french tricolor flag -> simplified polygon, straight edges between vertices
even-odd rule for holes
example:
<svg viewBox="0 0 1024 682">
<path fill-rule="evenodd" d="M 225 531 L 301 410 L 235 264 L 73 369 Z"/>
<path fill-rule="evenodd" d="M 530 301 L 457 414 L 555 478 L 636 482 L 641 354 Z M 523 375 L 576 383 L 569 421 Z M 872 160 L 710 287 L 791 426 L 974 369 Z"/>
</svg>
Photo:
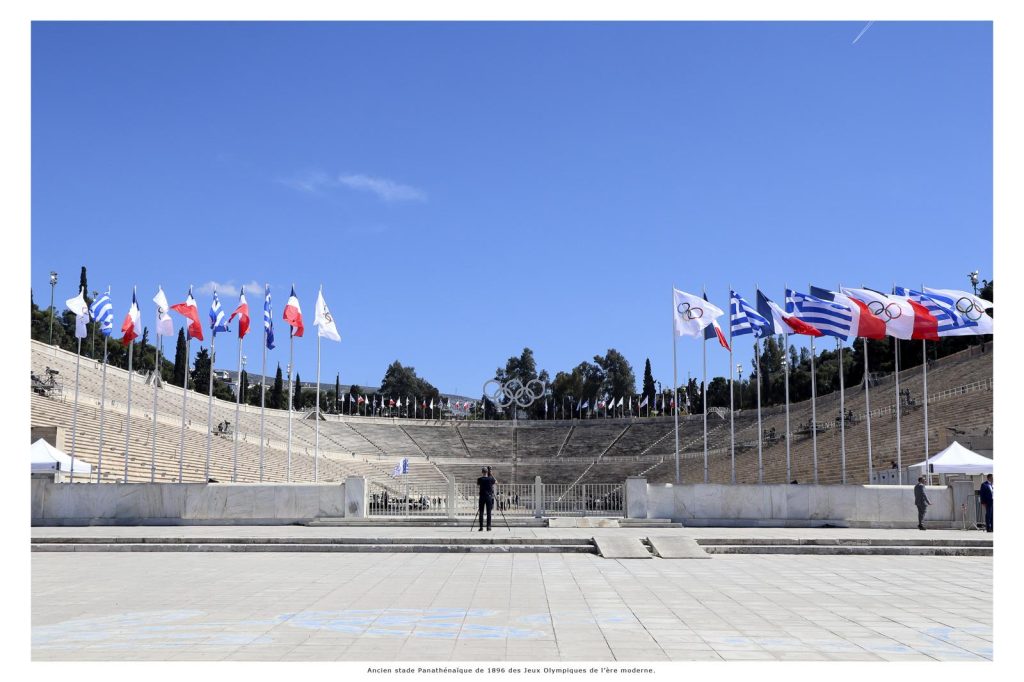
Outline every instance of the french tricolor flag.
<svg viewBox="0 0 1024 682">
<path fill-rule="evenodd" d="M 188 337 L 203 340 L 202 324 L 199 316 L 197 304 L 192 294 L 192 289 L 190 286 L 185 302 L 172 305 L 170 309 L 177 312 L 189 320 L 188 331 Z"/>
<path fill-rule="evenodd" d="M 293 285 L 292 284 L 291 292 L 283 312 L 283 319 L 292 327 L 292 335 L 300 337 L 303 335 L 304 327 L 301 310 Z"/>
<path fill-rule="evenodd" d="M 778 305 L 766 297 L 759 289 L 757 295 L 757 311 L 773 325 L 772 334 L 800 334 L 815 337 L 823 336 L 822 332 L 815 327 L 782 310 Z"/>
<path fill-rule="evenodd" d="M 134 288 L 131 306 L 123 322 L 122 327 L 123 336 L 121 341 L 124 346 L 128 346 L 132 341 L 140 336 L 142 332 L 140 313 Z"/>
<path fill-rule="evenodd" d="M 727 341 L 719 325 L 716 320 L 712 320 L 711 324 L 704 328 L 704 341 L 717 338 L 721 346 L 727 350 L 731 350 Z M 704 301 L 708 300 L 706 292 L 704 294 Z"/>
<path fill-rule="evenodd" d="M 244 295 L 244 286 L 240 292 L 240 297 L 238 305 L 229 318 L 229 324 L 237 315 L 239 318 L 238 333 L 239 339 L 244 338 L 249 328 L 250 320 L 248 303 Z"/>
</svg>

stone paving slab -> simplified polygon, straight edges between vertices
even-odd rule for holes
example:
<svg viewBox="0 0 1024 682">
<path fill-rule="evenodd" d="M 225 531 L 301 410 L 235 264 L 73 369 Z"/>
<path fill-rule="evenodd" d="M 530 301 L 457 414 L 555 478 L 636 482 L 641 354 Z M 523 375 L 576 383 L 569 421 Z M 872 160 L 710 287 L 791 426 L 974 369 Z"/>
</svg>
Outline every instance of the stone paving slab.
<svg viewBox="0 0 1024 682">
<path fill-rule="evenodd" d="M 693 538 L 663 535 L 650 535 L 649 540 L 656 555 L 664 559 L 710 559 L 711 557 Z"/>
<path fill-rule="evenodd" d="M 651 559 L 652 555 L 639 538 L 629 537 L 599 536 L 594 538 L 599 554 L 606 559 Z"/>
</svg>

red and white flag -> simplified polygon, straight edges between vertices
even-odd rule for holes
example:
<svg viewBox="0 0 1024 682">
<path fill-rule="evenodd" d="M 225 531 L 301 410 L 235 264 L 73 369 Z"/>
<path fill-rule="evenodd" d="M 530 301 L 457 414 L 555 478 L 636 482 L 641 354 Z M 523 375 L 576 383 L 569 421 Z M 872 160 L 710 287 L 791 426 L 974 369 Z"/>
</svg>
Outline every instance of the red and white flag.
<svg viewBox="0 0 1024 682">
<path fill-rule="evenodd" d="M 139 306 L 138 306 L 134 287 L 131 306 L 123 322 L 122 327 L 123 336 L 121 341 L 124 346 L 128 346 L 131 342 L 142 334 L 142 329 Z"/>
<path fill-rule="evenodd" d="M 240 292 L 239 304 L 228 319 L 229 324 L 237 316 L 239 317 L 238 332 L 239 339 L 243 339 L 248 331 L 250 323 L 249 309 L 247 301 L 244 295 L 244 286 Z"/>
<path fill-rule="evenodd" d="M 939 341 L 938 328 L 938 319 L 923 305 L 906 296 L 902 296 L 893 294 L 890 298 L 912 308 L 913 318 L 913 326 L 911 338 L 915 340 L 930 340 Z"/>
<path fill-rule="evenodd" d="M 935 317 L 923 306 L 904 296 L 887 296 L 871 289 L 842 287 L 842 293 L 863 303 L 871 315 L 884 323 L 887 334 L 900 339 L 917 339 L 938 340 L 937 329 L 938 323 Z"/>
<path fill-rule="evenodd" d="M 886 327 L 884 321 L 872 315 L 866 304 L 858 299 L 852 298 L 841 292 L 832 292 L 834 302 L 845 306 L 850 309 L 852 318 L 851 333 L 856 337 L 861 337 L 878 340 L 884 339 L 886 335 Z"/>
<path fill-rule="evenodd" d="M 290 295 L 283 312 L 283 318 L 291 327 L 292 335 L 300 337 L 303 335 L 304 327 L 301 310 L 293 285 L 291 291 Z"/>
<path fill-rule="evenodd" d="M 190 321 L 187 330 L 188 337 L 197 339 L 201 341 L 203 340 L 202 324 L 199 316 L 197 304 L 192 294 L 191 285 L 185 302 L 170 306 L 170 309 L 182 315 Z"/>
</svg>

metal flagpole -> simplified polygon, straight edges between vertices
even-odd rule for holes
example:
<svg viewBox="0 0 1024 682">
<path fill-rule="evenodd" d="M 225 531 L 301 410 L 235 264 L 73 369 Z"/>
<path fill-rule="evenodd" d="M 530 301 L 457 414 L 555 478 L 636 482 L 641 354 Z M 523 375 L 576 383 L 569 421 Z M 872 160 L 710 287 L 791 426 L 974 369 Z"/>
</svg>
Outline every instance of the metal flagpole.
<svg viewBox="0 0 1024 682">
<path fill-rule="evenodd" d="M 264 467 L 264 449 L 265 441 L 264 436 L 265 414 L 266 374 L 267 338 L 267 328 L 265 323 L 264 325 L 261 378 L 260 432 L 259 467 L 259 481 L 263 483 Z"/>
<path fill-rule="evenodd" d="M 703 375 L 702 382 L 703 420 L 703 427 L 704 431 L 703 440 L 704 483 L 709 483 L 708 448 L 707 419 L 707 378 L 706 355 L 706 339 L 704 339 L 702 334 Z"/>
<path fill-rule="evenodd" d="M 291 482 L 291 451 L 292 429 L 293 391 L 294 388 L 292 379 L 294 359 L 294 327 L 290 327 L 290 352 L 288 370 L 288 378 L 289 386 L 288 401 L 287 462 L 287 468 L 286 481 Z"/>
<path fill-rule="evenodd" d="M 673 402 L 674 424 L 675 452 L 675 483 L 680 484 L 680 465 L 679 442 L 678 401 L 677 353 L 676 346 L 677 345 L 675 323 L 675 317 L 676 313 L 675 308 L 674 283 L 672 296 L 673 308 L 672 322 L 673 354 Z"/>
<path fill-rule="evenodd" d="M 74 483 L 74 465 L 76 450 L 76 438 L 77 418 L 79 391 L 80 361 L 81 357 L 81 339 L 79 336 L 78 341 L 78 352 L 76 356 L 76 371 L 72 426 L 71 451 L 70 455 L 71 459 L 70 482 Z"/>
<path fill-rule="evenodd" d="M 759 361 L 760 350 L 759 345 L 759 338 L 755 338 L 755 368 L 757 376 L 757 402 L 758 444 L 758 478 L 759 484 L 763 484 L 764 480 L 763 457 L 762 444 L 763 438 L 761 412 L 761 375 Z"/>
<path fill-rule="evenodd" d="M 96 483 L 99 483 L 102 471 L 102 461 L 104 428 L 105 406 L 105 387 L 107 364 L 107 348 L 108 336 L 104 335 L 103 358 L 103 363 L 101 385 L 101 404 L 99 430 L 98 455 L 98 462 Z"/>
<path fill-rule="evenodd" d="M 240 400 L 242 385 L 242 350 L 241 319 L 239 319 L 239 328 L 238 350 L 236 384 L 236 399 L 235 422 L 233 426 L 233 447 L 232 470 L 232 482 L 237 482 L 237 476 L 238 444 L 240 406 Z"/>
<path fill-rule="evenodd" d="M 734 374 L 733 353 L 732 316 L 732 291 L 730 286 L 729 309 L 729 358 L 730 380 L 730 447 L 731 469 L 731 483 L 736 484 L 735 453 L 734 402 Z"/>
<path fill-rule="evenodd" d="M 153 419 L 152 434 L 151 457 L 151 483 L 155 483 L 155 469 L 157 430 L 158 392 L 158 387 L 160 379 L 160 367 L 162 352 L 162 336 L 157 332 L 157 346 L 155 358 L 155 368 L 152 375 L 154 391 L 153 396 Z"/>
<path fill-rule="evenodd" d="M 316 388 L 315 411 L 315 439 L 314 462 L 314 482 L 318 482 L 319 433 L 320 409 L 319 403 L 320 387 L 321 351 L 321 340 L 318 327 L 317 342 L 317 369 Z"/>
<path fill-rule="evenodd" d="M 871 436 L 871 417 L 869 387 L 869 374 L 868 355 L 867 338 L 863 337 L 864 369 L 865 404 L 867 423 L 867 439 L 868 471 L 869 475 L 868 482 L 870 485 L 873 474 L 872 447 Z"/>
<path fill-rule="evenodd" d="M 209 483 L 210 475 L 210 464 L 212 441 L 212 412 L 213 382 L 215 355 L 215 343 L 216 333 L 215 329 L 216 321 L 211 326 L 211 342 L 209 370 L 208 409 L 208 427 L 205 470 L 205 482 Z"/>
<path fill-rule="evenodd" d="M 790 419 L 789 380 L 789 354 L 788 333 L 784 333 L 784 355 L 785 359 L 784 363 L 785 377 L 785 401 L 786 405 L 785 414 L 786 434 L 785 432 L 786 448 L 786 457 L 787 481 L 793 480 L 791 468 Z"/>
<path fill-rule="evenodd" d="M 814 336 L 811 336 L 811 369 L 812 431 L 812 457 L 814 477 L 814 483 L 818 484 L 817 432 L 816 409 L 816 381 Z"/>
<path fill-rule="evenodd" d="M 183 390 L 182 412 L 179 457 L 179 475 L 178 482 L 183 483 L 183 464 L 185 441 L 185 428 L 189 373 L 188 369 L 190 360 L 190 345 L 191 337 L 186 330 L 186 364 L 182 390 Z"/>
<path fill-rule="evenodd" d="M 840 399 L 840 419 L 841 441 L 841 478 L 842 484 L 846 485 L 846 459 L 845 436 L 845 423 L 846 419 L 845 406 L 844 379 L 845 368 L 843 361 L 843 344 L 841 340 L 837 338 L 839 365 Z"/>
<path fill-rule="evenodd" d="M 895 370 L 896 414 L 896 445 L 898 476 L 899 483 L 902 484 L 901 432 L 901 414 L 902 410 L 899 377 L 900 366 L 899 362 L 900 358 L 900 343 L 898 338 L 894 337 L 895 343 L 894 348 Z"/>
<path fill-rule="evenodd" d="M 131 396 L 132 379 L 133 371 L 132 366 L 134 342 L 130 340 L 129 344 L 128 363 L 128 379 L 127 402 L 127 407 L 125 435 L 124 472 L 123 483 L 127 483 L 130 436 Z"/>
<path fill-rule="evenodd" d="M 924 413 L 924 431 L 925 471 L 926 479 L 929 485 L 932 483 L 931 468 L 928 463 L 928 459 L 930 455 L 929 444 L 928 400 L 927 369 L 927 341 L 922 338 L 923 360 L 923 391 Z"/>
</svg>

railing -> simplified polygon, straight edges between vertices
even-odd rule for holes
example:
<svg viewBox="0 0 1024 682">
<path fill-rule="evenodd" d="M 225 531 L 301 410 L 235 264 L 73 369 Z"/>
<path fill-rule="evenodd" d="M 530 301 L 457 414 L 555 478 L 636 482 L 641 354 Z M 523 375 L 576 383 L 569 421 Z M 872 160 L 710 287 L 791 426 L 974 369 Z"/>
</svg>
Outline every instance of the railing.
<svg viewBox="0 0 1024 682">
<path fill-rule="evenodd" d="M 368 489 L 367 510 L 369 516 L 448 516 L 449 492 L 448 485 L 413 485 L 406 481 L 398 481 L 392 486 L 385 486 L 376 482 L 370 482 Z"/>
</svg>

